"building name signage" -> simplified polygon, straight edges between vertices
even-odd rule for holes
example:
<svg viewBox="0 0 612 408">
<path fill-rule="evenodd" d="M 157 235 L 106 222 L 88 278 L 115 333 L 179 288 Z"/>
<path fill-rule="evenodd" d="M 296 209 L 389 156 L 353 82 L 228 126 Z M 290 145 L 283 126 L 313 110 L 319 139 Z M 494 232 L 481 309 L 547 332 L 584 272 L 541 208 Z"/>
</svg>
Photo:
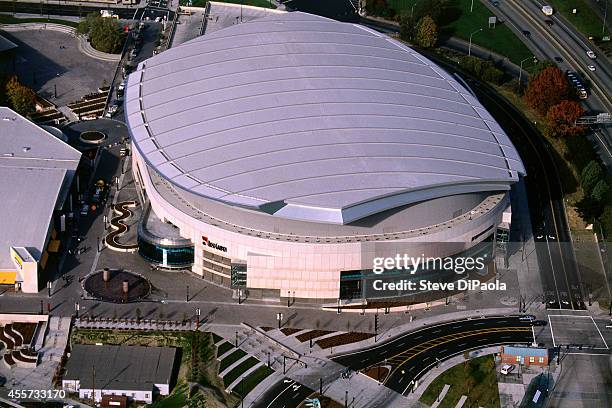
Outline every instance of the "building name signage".
<svg viewBox="0 0 612 408">
<path fill-rule="evenodd" d="M 209 241 L 208 237 L 204 236 L 202 236 L 203 244 L 214 249 L 224 252 L 227 252 L 227 247 L 221 245 L 213 242 Z"/>
</svg>

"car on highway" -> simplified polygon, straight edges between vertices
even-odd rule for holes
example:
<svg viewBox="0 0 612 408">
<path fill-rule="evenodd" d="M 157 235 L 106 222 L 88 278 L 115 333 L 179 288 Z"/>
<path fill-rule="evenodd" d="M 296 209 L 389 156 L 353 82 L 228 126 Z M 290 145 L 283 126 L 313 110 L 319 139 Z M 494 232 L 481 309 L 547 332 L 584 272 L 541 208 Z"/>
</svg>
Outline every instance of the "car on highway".
<svg viewBox="0 0 612 408">
<path fill-rule="evenodd" d="M 596 59 L 596 55 L 593 51 L 589 50 L 586 51 L 587 56 L 591 59 Z"/>
<path fill-rule="evenodd" d="M 554 57 L 555 62 L 560 63 L 564 62 L 563 61 L 563 59 L 562 58 L 557 56 L 558 57 Z"/>
<path fill-rule="evenodd" d="M 506 375 L 507 375 L 514 370 L 515 366 L 514 365 L 510 365 L 507 364 L 503 365 L 500 371 L 501 374 Z"/>
<path fill-rule="evenodd" d="M 596 67 L 593 65 L 588 65 L 587 67 L 590 71 L 594 72 L 592 71 L 596 71 Z"/>
<path fill-rule="evenodd" d="M 554 24 L 553 20 L 547 19 L 546 21 L 545 19 L 545 24 L 550 27 L 554 25 Z"/>
<path fill-rule="evenodd" d="M 523 30 L 522 33 L 525 37 L 530 37 L 531 35 L 530 31 L 526 30 Z"/>
<path fill-rule="evenodd" d="M 536 320 L 534 319 L 536 319 L 534 315 L 522 315 L 524 316 L 520 316 L 519 319 L 521 321 L 526 321 L 531 322 Z"/>
</svg>

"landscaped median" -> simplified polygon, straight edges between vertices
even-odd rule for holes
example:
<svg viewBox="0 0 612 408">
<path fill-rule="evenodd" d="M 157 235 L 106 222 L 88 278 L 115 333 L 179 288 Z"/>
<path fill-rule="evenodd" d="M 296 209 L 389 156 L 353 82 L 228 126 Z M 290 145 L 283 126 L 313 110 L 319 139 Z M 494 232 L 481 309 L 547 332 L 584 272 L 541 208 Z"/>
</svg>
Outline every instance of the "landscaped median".
<svg viewBox="0 0 612 408">
<path fill-rule="evenodd" d="M 465 407 L 477 406 L 487 408 L 500 407 L 499 392 L 497 382 L 494 359 L 492 355 L 488 355 L 468 360 L 447 370 L 435 379 L 424 392 L 420 399 L 421 402 L 430 406 L 437 400 L 445 385 L 450 386 L 439 404 L 440 408 L 450 408 L 455 407 L 463 395 L 468 396 L 464 404 Z"/>
<path fill-rule="evenodd" d="M 264 364 L 257 358 L 248 354 L 241 349 L 235 349 L 233 345 L 229 342 L 225 341 L 217 346 L 217 359 L 219 360 L 218 373 L 222 380 L 226 391 L 231 392 L 239 398 L 243 398 L 262 381 L 275 371 Z"/>
</svg>

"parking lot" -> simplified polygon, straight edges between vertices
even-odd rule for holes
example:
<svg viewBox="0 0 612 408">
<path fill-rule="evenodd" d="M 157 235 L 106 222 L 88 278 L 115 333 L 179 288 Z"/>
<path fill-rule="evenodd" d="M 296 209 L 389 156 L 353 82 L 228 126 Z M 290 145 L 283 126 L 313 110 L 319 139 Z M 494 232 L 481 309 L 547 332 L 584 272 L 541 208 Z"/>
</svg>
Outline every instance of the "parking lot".
<svg viewBox="0 0 612 408">
<path fill-rule="evenodd" d="M 88 57 L 79 51 L 77 39 L 66 33 L 48 30 L 29 30 L 27 31 L 15 31 L 2 34 L 18 45 L 15 60 L 15 72 L 23 83 L 36 91 L 42 96 L 58 106 L 62 106 L 79 99 L 86 94 L 96 91 L 105 82 L 110 83 L 117 62 L 102 61 Z"/>
<path fill-rule="evenodd" d="M 554 346 L 564 346 L 568 345 L 577 346 L 581 345 L 585 347 L 596 349 L 609 349 L 600 331 L 591 316 L 573 315 L 549 315 L 549 325 L 552 335 Z"/>
</svg>

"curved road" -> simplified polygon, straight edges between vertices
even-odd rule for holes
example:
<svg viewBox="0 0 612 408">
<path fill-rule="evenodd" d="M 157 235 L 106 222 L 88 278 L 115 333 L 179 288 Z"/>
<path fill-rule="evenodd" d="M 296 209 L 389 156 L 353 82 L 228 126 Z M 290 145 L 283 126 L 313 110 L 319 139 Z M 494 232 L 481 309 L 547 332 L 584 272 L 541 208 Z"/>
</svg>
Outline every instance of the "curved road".
<svg viewBox="0 0 612 408">
<path fill-rule="evenodd" d="M 366 350 L 350 353 L 332 359 L 336 362 L 342 364 L 356 371 L 381 364 L 391 367 L 391 372 L 383 382 L 386 386 L 402 394 L 406 394 L 414 382 L 427 370 L 441 361 L 470 349 L 483 348 L 491 345 L 524 343 L 529 344 L 533 342 L 533 333 L 531 323 L 519 320 L 519 316 L 499 316 L 450 322 L 428 327 L 406 334 L 387 342 Z"/>
</svg>

